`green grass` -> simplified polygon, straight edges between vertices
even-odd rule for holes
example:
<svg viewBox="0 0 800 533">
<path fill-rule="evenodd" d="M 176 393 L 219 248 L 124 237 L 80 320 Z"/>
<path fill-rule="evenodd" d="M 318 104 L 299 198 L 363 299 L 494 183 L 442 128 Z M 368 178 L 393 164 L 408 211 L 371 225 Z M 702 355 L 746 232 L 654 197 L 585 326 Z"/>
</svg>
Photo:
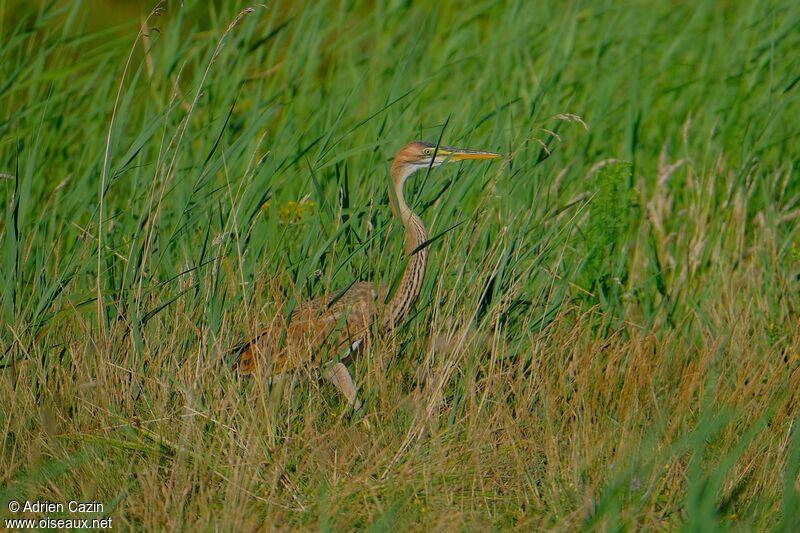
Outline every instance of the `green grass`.
<svg viewBox="0 0 800 533">
<path fill-rule="evenodd" d="M 793 1 L 739 2 L 280 2 L 245 13 L 233 2 L 170 1 L 137 37 L 142 18 L 115 25 L 91 20 L 87 1 L 26 8 L 0 1 L 0 518 L 43 515 L 9 514 L 7 500 L 100 501 L 118 529 L 252 530 L 256 528 L 358 530 L 795 530 L 800 524 L 800 465 L 799 186 L 797 128 L 800 123 L 800 10 Z M 386 188 L 391 155 L 410 139 L 439 140 L 444 144 L 509 153 L 501 162 L 452 165 L 413 179 L 407 193 L 436 240 L 417 309 L 395 334 L 376 342 L 352 369 L 366 405 L 363 415 L 340 417 L 344 404 L 336 391 L 309 370 L 264 383 L 236 379 L 226 358 L 229 346 L 297 303 L 367 278 L 391 285 L 403 266 L 402 228 L 392 220 Z"/>
</svg>

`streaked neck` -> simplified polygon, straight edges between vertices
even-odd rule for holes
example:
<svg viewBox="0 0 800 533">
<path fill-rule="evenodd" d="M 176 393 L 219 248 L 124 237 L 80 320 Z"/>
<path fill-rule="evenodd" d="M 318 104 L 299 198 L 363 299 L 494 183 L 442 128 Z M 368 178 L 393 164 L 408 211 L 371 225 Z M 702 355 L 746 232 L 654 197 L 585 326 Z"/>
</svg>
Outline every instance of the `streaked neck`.
<svg viewBox="0 0 800 533">
<path fill-rule="evenodd" d="M 393 328 L 409 313 L 419 295 L 422 286 L 427 265 L 428 247 L 421 247 L 428 241 L 428 236 L 422 220 L 408 206 L 404 198 L 404 185 L 407 178 L 417 169 L 412 166 L 395 170 L 393 167 L 393 174 L 398 171 L 399 175 L 393 176 L 393 191 L 390 188 L 390 198 L 393 213 L 401 219 L 405 230 L 405 252 L 410 255 L 399 284 L 391 299 L 388 303 L 383 323 L 384 328 Z M 396 211 L 391 197 L 393 193 L 397 203 Z"/>
</svg>

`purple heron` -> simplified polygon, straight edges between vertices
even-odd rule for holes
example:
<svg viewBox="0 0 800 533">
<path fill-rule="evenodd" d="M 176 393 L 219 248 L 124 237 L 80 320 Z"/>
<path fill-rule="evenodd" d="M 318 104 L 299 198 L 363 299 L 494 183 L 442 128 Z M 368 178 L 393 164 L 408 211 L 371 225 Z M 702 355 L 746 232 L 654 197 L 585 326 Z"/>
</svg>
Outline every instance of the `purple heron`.
<svg viewBox="0 0 800 533">
<path fill-rule="evenodd" d="M 498 153 L 444 147 L 424 142 L 412 142 L 401 149 L 395 157 L 391 166 L 390 202 L 393 215 L 400 218 L 405 230 L 405 251 L 409 255 L 407 264 L 395 291 L 387 301 L 388 288 L 369 282 L 355 283 L 344 292 L 331 297 L 320 297 L 300 305 L 291 314 L 288 325 L 278 316 L 254 338 L 233 349 L 238 356 L 234 367 L 239 375 L 258 374 L 266 377 L 294 370 L 308 365 L 322 368 L 324 377 L 335 385 L 347 399 L 348 407 L 354 405 L 357 410 L 360 405 L 352 378 L 344 362 L 352 355 L 369 343 L 374 324 L 378 334 L 393 330 L 410 311 L 420 292 L 427 265 L 427 247 L 428 235 L 421 219 L 407 204 L 404 197 L 404 186 L 407 179 L 418 170 L 458 161 L 492 159 L 500 157 Z"/>
</svg>

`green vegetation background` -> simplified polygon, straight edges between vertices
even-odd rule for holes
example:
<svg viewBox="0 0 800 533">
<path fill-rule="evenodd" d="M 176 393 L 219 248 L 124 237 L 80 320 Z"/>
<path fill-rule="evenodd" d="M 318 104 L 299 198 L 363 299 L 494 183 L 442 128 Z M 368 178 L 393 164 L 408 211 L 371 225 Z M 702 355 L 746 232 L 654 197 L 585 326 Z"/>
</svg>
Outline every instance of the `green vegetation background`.
<svg viewBox="0 0 800 533">
<path fill-rule="evenodd" d="M 498 529 L 795 530 L 800 524 L 798 502 L 800 365 L 798 316 L 800 187 L 797 180 L 800 73 L 800 9 L 794 1 L 678 2 L 280 2 L 248 7 L 240 2 L 169 1 L 151 17 L 139 2 L 55 2 L 32 7 L 0 0 L 0 517 L 8 518 L 7 500 L 100 500 L 119 529 Z M 225 353 L 234 342 L 302 301 L 368 278 L 391 284 L 403 267 L 401 228 L 392 221 L 386 190 L 390 157 L 414 138 L 509 154 L 503 161 L 441 168 L 412 180 L 409 195 L 434 236 L 430 269 L 416 311 L 393 337 L 376 342 L 353 369 L 366 404 L 365 412 L 341 417 L 342 399 L 310 371 L 262 383 L 233 377 Z"/>
</svg>

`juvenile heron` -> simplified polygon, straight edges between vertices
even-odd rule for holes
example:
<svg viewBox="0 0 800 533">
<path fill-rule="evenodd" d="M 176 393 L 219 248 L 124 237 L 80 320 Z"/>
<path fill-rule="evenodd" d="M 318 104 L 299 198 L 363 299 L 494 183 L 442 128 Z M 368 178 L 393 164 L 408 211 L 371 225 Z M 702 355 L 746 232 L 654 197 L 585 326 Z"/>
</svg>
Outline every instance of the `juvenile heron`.
<svg viewBox="0 0 800 533">
<path fill-rule="evenodd" d="M 420 292 L 427 265 L 427 234 L 421 219 L 407 204 L 404 198 L 404 186 L 407 179 L 418 170 L 458 161 L 492 159 L 500 157 L 498 153 L 443 147 L 424 142 L 412 142 L 401 149 L 395 157 L 391 166 L 390 201 L 393 215 L 400 218 L 405 229 L 405 249 L 409 259 L 399 283 L 391 297 L 387 302 L 388 287 L 370 282 L 355 283 L 342 294 L 320 297 L 298 306 L 290 317 L 288 326 L 278 317 L 255 337 L 233 349 L 239 355 L 234 367 L 240 375 L 256 373 L 266 377 L 289 371 L 308 365 L 320 367 L 325 378 L 334 384 L 346 397 L 348 405 L 358 409 L 360 405 L 352 378 L 343 361 L 369 343 L 373 324 L 380 335 L 396 327 L 410 311 Z"/>
</svg>

